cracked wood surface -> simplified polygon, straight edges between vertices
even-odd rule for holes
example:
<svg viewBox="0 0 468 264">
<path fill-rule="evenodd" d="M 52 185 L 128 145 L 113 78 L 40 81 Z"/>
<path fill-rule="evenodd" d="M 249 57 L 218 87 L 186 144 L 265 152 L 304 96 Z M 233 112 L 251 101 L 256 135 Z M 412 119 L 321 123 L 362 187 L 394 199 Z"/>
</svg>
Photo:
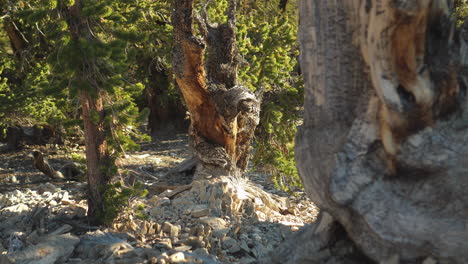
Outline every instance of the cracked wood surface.
<svg viewBox="0 0 468 264">
<path fill-rule="evenodd" d="M 335 246 L 343 232 L 330 231 L 332 227 L 343 226 L 349 244 L 371 259 L 357 263 L 396 261 L 395 263 L 421 262 L 428 258 L 444 263 L 466 263 L 468 259 L 468 199 L 467 195 L 468 127 L 466 92 L 466 26 L 456 30 L 451 15 L 451 1 L 351 0 L 344 4 L 339 1 L 303 0 L 300 5 L 300 29 L 301 61 L 306 89 L 304 125 L 300 128 L 296 140 L 296 158 L 300 175 L 309 196 L 325 214 L 329 214 L 332 219 L 324 224 L 329 227 L 317 231 L 320 221 L 305 230 L 310 235 L 293 238 L 272 255 L 272 263 L 353 263 L 351 259 L 338 259 L 347 255 L 346 250 L 327 258 L 320 258 L 323 249 L 315 245 Z M 287 255 L 292 247 L 304 248 L 295 252 L 294 260 L 288 260 Z M 306 239 L 317 240 L 314 244 Z"/>
<path fill-rule="evenodd" d="M 201 12 L 201 16 L 194 13 L 193 0 L 174 1 L 174 10 L 172 18 L 174 29 L 174 40 L 173 61 L 174 71 L 177 83 L 180 88 L 190 113 L 191 121 L 190 133 L 191 143 L 200 162 L 195 174 L 207 176 L 230 175 L 246 169 L 250 151 L 250 143 L 259 120 L 260 103 L 247 88 L 237 84 L 237 67 L 238 63 L 235 39 L 235 20 L 236 1 L 230 1 L 230 6 L 227 11 L 228 21 L 220 25 L 213 25 L 209 23 L 204 8 Z M 203 38 L 198 36 L 194 28 L 194 22 L 198 23 L 198 29 Z"/>
</svg>

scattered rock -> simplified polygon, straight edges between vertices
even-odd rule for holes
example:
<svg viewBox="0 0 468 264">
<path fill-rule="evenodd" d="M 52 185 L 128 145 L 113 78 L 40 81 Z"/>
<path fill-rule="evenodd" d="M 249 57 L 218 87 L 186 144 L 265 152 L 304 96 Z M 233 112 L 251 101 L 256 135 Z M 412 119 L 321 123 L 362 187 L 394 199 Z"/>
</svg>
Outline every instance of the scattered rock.
<svg viewBox="0 0 468 264">
<path fill-rule="evenodd" d="M 171 204 L 171 200 L 170 199 L 166 197 L 162 197 L 162 198 L 160 197 L 159 201 L 158 201 L 156 206 L 160 207 L 163 206 L 169 205 Z"/>
<path fill-rule="evenodd" d="M 75 246 L 79 243 L 80 239 L 78 237 L 68 234 L 61 235 L 56 235 L 48 236 L 45 241 L 33 246 L 31 246 L 21 251 L 15 252 L 11 254 L 7 255 L 10 260 L 15 263 L 32 264 L 52 264 L 58 262 L 63 262 L 67 260 L 69 256 L 74 252 Z"/>
<path fill-rule="evenodd" d="M 241 249 L 239 244 L 238 241 L 230 237 L 225 237 L 222 243 L 223 250 L 224 249 L 228 250 L 229 253 L 235 253 L 240 251 Z"/>
<path fill-rule="evenodd" d="M 175 253 L 170 256 L 169 255 L 168 261 L 169 259 L 169 263 L 176 263 L 185 262 L 185 256 L 183 252 L 177 252 Z"/>
<path fill-rule="evenodd" d="M 175 247 L 174 250 L 181 252 L 187 251 L 192 249 L 192 247 L 190 246 L 177 246 L 179 247 Z"/>
<path fill-rule="evenodd" d="M 172 224 L 168 222 L 164 222 L 162 226 L 162 229 L 164 232 L 172 237 L 177 237 L 179 233 L 180 228 L 178 226 L 172 225 Z"/>
<path fill-rule="evenodd" d="M 49 234 L 52 235 L 56 235 L 63 234 L 69 232 L 73 229 L 73 227 L 67 224 L 64 225 L 54 231 Z"/>
<path fill-rule="evenodd" d="M 76 247 L 76 252 L 79 257 L 85 259 L 103 259 L 107 258 L 112 255 L 121 253 L 126 252 L 133 249 L 131 245 L 124 240 L 108 232 L 103 232 L 99 230 L 93 232 L 89 232 L 81 238 L 81 243 Z"/>
<path fill-rule="evenodd" d="M 265 179 L 266 175 L 254 174 L 248 176 L 263 186 L 250 183 L 244 179 L 231 179 L 223 177 L 191 182 L 191 178 L 181 174 L 169 176 L 160 166 L 138 163 L 135 170 L 144 170 L 149 171 L 133 175 L 136 180 L 143 180 L 145 186 L 159 186 L 163 188 L 150 198 L 137 198 L 131 201 L 131 208 L 136 208 L 140 203 L 145 205 L 142 217 L 136 217 L 135 212 L 124 212 L 113 225 L 113 229 L 84 233 L 94 228 L 84 221 L 87 209 L 84 193 L 87 187 L 86 183 L 72 182 L 62 182 L 34 185 L 35 175 L 31 175 L 32 183 L 26 188 L 0 194 L 0 240 L 7 249 L 0 247 L 0 253 L 4 254 L 10 249 L 10 256 L 25 252 L 34 246 L 44 245 L 50 237 L 58 236 L 72 231 L 80 236 L 81 240 L 76 246 L 74 258 L 66 260 L 66 264 L 135 263 L 202 263 L 207 264 L 230 263 L 254 263 L 290 234 L 306 220 L 310 222 L 314 216 L 313 205 L 302 197 L 281 198 L 271 193 L 287 196 L 284 192 L 272 190 Z M 130 157 L 147 163 L 153 155 L 144 153 L 145 158 Z M 0 155 L 0 166 L 16 169 L 16 165 L 3 163 Z M 30 213 L 36 207 L 38 212 L 44 208 L 42 216 Z M 25 183 L 24 176 L 18 174 L 18 180 L 21 184 Z M 164 166 L 171 164 L 164 158 Z M 119 230 L 125 237 L 112 231 Z M 5 258 L 5 263 L 10 262 L 9 256 Z M 10 169 L 11 173 L 22 172 Z M 61 257 L 56 263 L 63 262 Z M 42 263 L 31 261 L 25 263 Z M 8 184 L 6 177 L 4 182 Z M 12 242 L 8 244 L 10 237 Z"/>
<path fill-rule="evenodd" d="M 208 205 L 196 205 L 191 212 L 191 216 L 197 218 L 208 216 L 210 212 L 210 208 L 209 210 Z"/>
<path fill-rule="evenodd" d="M 192 236 L 182 241 L 182 244 L 189 246 L 195 249 L 202 248 L 206 247 L 205 246 L 205 242 L 201 239 L 199 239 L 199 237 Z"/>
<path fill-rule="evenodd" d="M 221 218 L 217 217 L 203 217 L 199 219 L 199 222 L 209 225 L 213 230 L 217 230 L 226 228 L 227 224 L 227 222 Z"/>
<path fill-rule="evenodd" d="M 172 248 L 172 243 L 170 239 L 157 239 L 154 244 L 154 247 L 158 249 L 165 250 L 173 249 Z"/>
</svg>

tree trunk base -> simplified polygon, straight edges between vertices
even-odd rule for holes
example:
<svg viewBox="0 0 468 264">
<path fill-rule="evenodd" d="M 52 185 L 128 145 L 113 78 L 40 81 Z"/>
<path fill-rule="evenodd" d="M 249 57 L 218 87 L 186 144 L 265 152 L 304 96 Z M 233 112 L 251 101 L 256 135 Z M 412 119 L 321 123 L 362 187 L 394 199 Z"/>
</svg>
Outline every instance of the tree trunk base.
<svg viewBox="0 0 468 264">
<path fill-rule="evenodd" d="M 259 262 L 262 264 L 308 264 L 312 263 L 343 264 L 359 264 L 376 263 L 364 255 L 347 236 L 345 231 L 327 212 L 321 212 L 316 222 L 310 225 L 304 227 L 295 233 L 285 241 L 266 258 Z"/>
<path fill-rule="evenodd" d="M 203 203 L 207 203 L 214 215 L 234 217 L 236 216 L 253 217 L 256 211 L 261 211 L 268 215 L 273 212 L 279 212 L 285 208 L 285 201 L 278 196 L 270 194 L 259 188 L 245 178 L 229 177 L 222 176 L 206 180 L 207 179 L 195 180 L 192 184 L 192 189 L 189 195 L 194 195 L 197 199 Z M 254 203 L 256 198 L 259 198 L 261 202 Z"/>
</svg>

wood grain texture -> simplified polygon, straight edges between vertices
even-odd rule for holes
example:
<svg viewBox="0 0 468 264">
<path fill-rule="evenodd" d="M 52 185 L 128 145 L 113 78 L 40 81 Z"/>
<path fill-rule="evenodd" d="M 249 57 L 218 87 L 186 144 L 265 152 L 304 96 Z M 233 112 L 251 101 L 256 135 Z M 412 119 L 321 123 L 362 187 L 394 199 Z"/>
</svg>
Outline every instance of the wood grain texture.
<svg viewBox="0 0 468 264">
<path fill-rule="evenodd" d="M 339 225 L 344 229 L 331 232 L 327 231 L 317 238 L 317 222 L 305 229 L 277 250 L 270 260 L 275 263 L 346 263 L 351 260 L 320 259 L 315 256 L 325 249 L 319 245 L 332 249 L 338 239 L 370 258 L 361 262 L 421 263 L 429 257 L 440 263 L 468 263 L 468 198 L 466 191 L 468 184 L 468 132 L 466 89 L 466 29 L 457 30 L 453 26 L 450 1 L 361 0 L 337 1 L 303 0 L 300 4 L 300 29 L 301 61 L 306 89 L 304 125 L 299 129 L 296 140 L 296 155 L 297 165 L 307 193 L 325 215 L 330 215 L 329 226 Z M 286 261 L 288 254 L 299 254 L 301 259 Z"/>
<path fill-rule="evenodd" d="M 227 13 L 228 20 L 225 24 L 214 25 L 209 22 L 204 7 L 199 14 L 194 13 L 193 0 L 176 0 L 174 4 L 174 10 L 172 18 L 174 29 L 173 67 L 177 83 L 182 93 L 191 116 L 191 126 L 189 132 L 192 146 L 200 162 L 196 171 L 196 175 L 210 176 L 229 175 L 244 171 L 247 167 L 247 163 L 250 153 L 250 142 L 254 135 L 254 130 L 259 121 L 260 104 L 252 92 L 237 83 L 237 75 L 238 61 L 235 34 L 236 16 L 236 1 L 231 1 Z M 198 32 L 194 28 L 194 23 L 198 23 Z"/>
</svg>

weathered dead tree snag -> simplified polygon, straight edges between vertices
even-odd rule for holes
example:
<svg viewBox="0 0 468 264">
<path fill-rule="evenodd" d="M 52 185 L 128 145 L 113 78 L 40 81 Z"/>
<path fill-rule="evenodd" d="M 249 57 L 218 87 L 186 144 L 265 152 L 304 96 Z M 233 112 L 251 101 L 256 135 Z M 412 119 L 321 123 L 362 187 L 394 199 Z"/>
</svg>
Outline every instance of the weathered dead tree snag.
<svg viewBox="0 0 468 264">
<path fill-rule="evenodd" d="M 369 262 L 402 263 L 436 263 L 468 263 L 468 257 L 468 166 L 468 102 L 466 97 L 468 24 L 459 29 L 455 27 L 452 15 L 453 10 L 452 1 L 420 0 L 356 0 L 342 1 L 302 0 L 300 6 L 300 26 L 301 64 L 306 88 L 304 124 L 299 130 L 296 141 L 296 156 L 299 172 L 308 195 L 321 210 L 321 216 L 317 222 L 299 232 L 276 251 L 266 263 L 365 263 Z"/>
<path fill-rule="evenodd" d="M 211 175 L 229 175 L 244 171 L 247 166 L 250 149 L 250 142 L 253 137 L 255 128 L 259 121 L 259 103 L 253 94 L 245 87 L 238 85 L 237 76 L 238 58 L 235 41 L 235 23 L 236 1 L 232 0 L 227 11 L 228 20 L 225 24 L 213 25 L 208 20 L 206 14 L 203 9 L 200 15 L 194 15 L 193 0 L 175 0 L 172 21 L 174 32 L 173 66 L 176 79 L 191 115 L 191 125 L 190 129 L 191 143 L 199 160 L 197 167 L 196 176 Z M 198 24 L 199 33 L 202 37 L 198 37 L 194 29 L 194 21 Z"/>
</svg>

